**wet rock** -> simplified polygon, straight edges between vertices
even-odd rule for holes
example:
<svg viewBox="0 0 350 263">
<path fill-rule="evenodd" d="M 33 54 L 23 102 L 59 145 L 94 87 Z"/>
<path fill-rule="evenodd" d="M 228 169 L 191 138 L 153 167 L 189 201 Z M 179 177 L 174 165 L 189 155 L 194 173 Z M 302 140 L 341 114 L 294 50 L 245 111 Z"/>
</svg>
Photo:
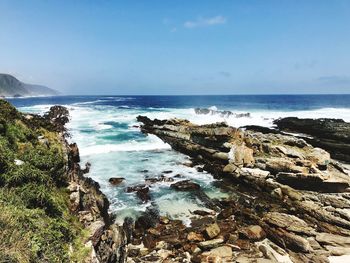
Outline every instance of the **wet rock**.
<svg viewBox="0 0 350 263">
<path fill-rule="evenodd" d="M 138 218 L 135 223 L 135 228 L 137 229 L 141 229 L 145 230 L 147 229 L 155 226 L 159 220 L 159 215 L 157 210 L 151 207 L 152 208 L 147 208 L 147 210 L 139 217 Z"/>
<path fill-rule="evenodd" d="M 191 213 L 193 214 L 203 216 L 213 215 L 213 212 L 209 211 L 201 210 L 196 210 Z"/>
<path fill-rule="evenodd" d="M 253 226 L 246 227 L 239 230 L 240 235 L 248 239 L 253 241 L 257 241 L 265 238 L 266 236 L 266 234 L 264 230 L 258 225 L 251 225 Z"/>
<path fill-rule="evenodd" d="M 199 185 L 195 183 L 190 181 L 191 180 L 184 180 L 175 183 L 170 186 L 172 188 L 179 191 L 192 191 L 200 189 L 200 187 Z"/>
<path fill-rule="evenodd" d="M 85 167 L 86 168 L 82 169 L 82 172 L 85 174 L 89 173 L 91 167 L 91 163 L 90 162 L 86 162 Z"/>
<path fill-rule="evenodd" d="M 115 186 L 120 184 L 126 179 L 122 177 L 113 177 L 109 179 L 109 183 Z"/>
<path fill-rule="evenodd" d="M 220 228 L 217 223 L 212 224 L 208 225 L 205 229 L 205 233 L 206 235 L 209 239 L 213 239 L 214 238 L 220 234 Z"/>
<path fill-rule="evenodd" d="M 214 219 L 211 217 L 204 217 L 200 218 L 192 218 L 191 221 L 191 227 L 193 227 L 195 229 L 199 229 L 203 228 L 204 229 L 206 225 L 212 224 L 214 223 Z"/>
<path fill-rule="evenodd" d="M 149 189 L 148 187 L 144 187 L 144 188 L 139 189 L 136 193 L 139 199 L 141 199 L 142 202 L 145 203 L 149 201 L 151 199 L 149 193 Z"/>
<path fill-rule="evenodd" d="M 224 209 L 218 214 L 217 218 L 220 219 L 226 219 L 230 217 L 233 213 L 233 208 L 229 207 L 229 208 Z"/>
<path fill-rule="evenodd" d="M 136 185 L 127 187 L 125 190 L 127 193 L 136 192 L 146 187 L 146 185 L 144 184 L 139 184 L 141 185 Z"/>
</svg>

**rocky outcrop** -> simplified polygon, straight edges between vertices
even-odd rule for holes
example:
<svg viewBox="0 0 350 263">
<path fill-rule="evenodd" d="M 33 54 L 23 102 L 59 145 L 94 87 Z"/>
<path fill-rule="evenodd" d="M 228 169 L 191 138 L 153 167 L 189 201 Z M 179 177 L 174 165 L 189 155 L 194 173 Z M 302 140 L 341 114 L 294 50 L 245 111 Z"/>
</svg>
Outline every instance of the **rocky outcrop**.
<svg viewBox="0 0 350 263">
<path fill-rule="evenodd" d="M 193 162 L 223 181 L 222 188 L 233 194 L 229 200 L 222 200 L 217 204 L 220 209 L 216 215 L 202 215 L 199 219 L 193 219 L 190 228 L 180 225 L 173 227 L 168 226 L 169 239 L 164 240 L 161 223 L 152 226 L 163 235 L 157 236 L 151 233 L 155 246 L 145 254 L 158 253 L 159 242 L 164 241 L 171 252 L 175 247 L 184 260 L 188 252 L 193 262 L 206 262 L 208 257 L 220 258 L 219 250 L 230 259 L 220 259 L 237 262 L 249 262 L 253 260 L 262 259 L 283 262 L 328 262 L 328 256 L 346 254 L 350 247 L 345 240 L 350 239 L 350 203 L 349 188 L 350 182 L 349 171 L 341 164 L 333 160 L 328 152 L 320 148 L 314 147 L 303 139 L 283 134 L 236 129 L 223 123 L 198 126 L 184 120 L 175 119 L 169 120 L 152 120 L 141 116 L 137 119 L 143 123 L 141 130 L 145 133 L 155 134 L 175 149 L 192 157 Z M 232 256 L 227 246 L 236 252 Z M 327 236 L 331 237 L 329 243 L 325 241 Z M 206 229 L 214 230 L 209 235 Z M 171 219 L 169 224 L 176 224 Z"/>
<path fill-rule="evenodd" d="M 79 162 L 80 162 L 79 150 L 76 143 L 69 144 L 66 140 L 67 134 L 64 125 L 69 121 L 69 113 L 67 109 L 61 106 L 53 106 L 50 110 L 43 118 L 49 121 L 52 126 L 51 128 L 61 134 L 61 142 L 63 150 L 66 154 L 67 165 L 66 172 L 66 182 L 68 186 L 70 205 L 69 206 L 71 213 L 75 214 L 84 227 L 86 232 L 86 239 L 82 241 L 89 250 L 89 254 L 84 263 L 125 262 L 126 256 L 126 243 L 125 230 L 120 226 L 113 223 L 113 216 L 108 213 L 109 202 L 104 194 L 100 190 L 99 184 L 88 177 L 83 176 L 89 171 L 91 164 L 87 163 L 85 169 L 81 169 Z"/>
<path fill-rule="evenodd" d="M 330 152 L 332 158 L 345 161 L 350 163 L 350 123 L 345 122 L 340 119 L 302 119 L 294 117 L 289 117 L 276 120 L 274 122 L 278 129 L 285 132 L 299 133 L 298 136 L 303 137 L 306 141 L 314 146 L 322 148 Z"/>
<path fill-rule="evenodd" d="M 76 161 L 79 160 L 77 153 L 77 147 L 75 143 L 68 146 L 68 160 L 70 160 L 68 170 L 69 180 L 69 184 L 68 188 L 70 192 L 70 208 L 72 212 L 78 216 L 79 220 L 85 227 L 87 232 L 87 236 L 85 241 L 85 246 L 90 249 L 90 255 L 85 261 L 86 263 L 111 262 L 125 262 L 126 254 L 126 240 L 124 228 L 113 223 L 113 217 L 108 213 L 109 203 L 105 195 L 100 190 L 99 185 L 90 178 L 84 176 L 84 173 L 80 166 Z"/>
</svg>

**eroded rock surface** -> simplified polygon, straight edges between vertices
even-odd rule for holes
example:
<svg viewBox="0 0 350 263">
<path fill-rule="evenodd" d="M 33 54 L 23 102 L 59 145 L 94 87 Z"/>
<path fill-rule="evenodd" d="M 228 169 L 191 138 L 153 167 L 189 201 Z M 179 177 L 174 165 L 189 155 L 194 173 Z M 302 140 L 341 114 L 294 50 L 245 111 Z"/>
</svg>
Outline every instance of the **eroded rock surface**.
<svg viewBox="0 0 350 263">
<path fill-rule="evenodd" d="M 216 203 L 219 209 L 213 214 L 198 213 L 189 227 L 175 220 L 169 220 L 164 223 L 157 221 L 147 230 L 153 245 L 144 250 L 144 241 L 139 241 L 138 260 L 132 257 L 135 262 L 146 262 L 141 258 L 150 255 L 158 258 L 161 249 L 170 250 L 166 257 L 180 263 L 187 259 L 193 262 L 212 262 L 209 260 L 220 260 L 228 262 L 327 262 L 330 256 L 349 254 L 350 226 L 350 198 L 349 189 L 350 179 L 348 170 L 341 164 L 333 160 L 328 152 L 320 148 L 314 147 L 304 140 L 296 137 L 267 131 L 261 132 L 237 129 L 222 123 L 198 126 L 184 120 L 152 120 L 141 116 L 137 119 L 143 123 L 141 130 L 146 133 L 155 134 L 175 149 L 192 157 L 192 162 L 202 167 L 223 182 L 222 187 L 233 194 L 230 198 Z M 134 231 L 134 242 L 140 238 L 142 231 Z M 215 230 L 208 234 L 207 229 Z"/>
<path fill-rule="evenodd" d="M 350 163 L 350 123 L 345 122 L 340 119 L 302 119 L 294 117 L 285 118 L 279 119 L 274 122 L 280 130 L 288 132 L 299 133 L 303 133 L 299 136 L 308 135 L 305 138 L 309 143 L 315 146 L 323 148 L 331 153 L 332 157 L 336 159 L 342 160 Z"/>
</svg>

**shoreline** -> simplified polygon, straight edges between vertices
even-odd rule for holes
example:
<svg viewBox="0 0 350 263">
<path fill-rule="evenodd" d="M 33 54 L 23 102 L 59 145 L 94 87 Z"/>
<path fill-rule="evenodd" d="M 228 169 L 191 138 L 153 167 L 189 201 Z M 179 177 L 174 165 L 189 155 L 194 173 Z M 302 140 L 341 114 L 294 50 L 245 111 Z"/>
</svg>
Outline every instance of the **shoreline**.
<svg viewBox="0 0 350 263">
<path fill-rule="evenodd" d="M 344 240 L 350 236 L 350 225 L 346 220 L 350 204 L 347 189 L 349 189 L 349 172 L 347 167 L 336 161 L 332 160 L 326 151 L 313 147 L 311 142 L 286 134 L 283 130 L 265 128 L 258 132 L 256 127 L 247 127 L 243 130 L 234 128 L 222 123 L 203 125 L 197 125 L 185 120 L 152 120 L 146 117 L 139 116 L 138 121 L 142 123 L 141 132 L 149 134 L 154 134 L 170 145 L 173 149 L 191 157 L 191 166 L 205 170 L 217 179 L 216 184 L 230 194 L 229 198 L 213 199 L 208 197 L 199 185 L 189 180 L 181 179 L 177 182 L 166 172 L 160 176 L 148 178 L 126 191 L 136 195 L 143 202 L 150 203 L 150 207 L 134 221 L 130 218 L 126 218 L 121 226 L 114 223 L 114 214 L 109 213 L 109 201 L 96 182 L 87 176 L 91 166 L 87 163 L 84 169 L 80 167 L 80 158 L 78 145 L 74 143 L 69 144 L 66 139 L 65 115 L 69 110 L 60 106 L 53 106 L 45 116 L 22 114 L 30 122 L 54 126 L 60 140 L 60 144 L 65 154 L 66 166 L 65 178 L 69 195 L 70 211 L 84 227 L 86 234 L 82 245 L 90 251 L 84 262 L 144 262 L 138 260 L 168 262 L 169 260 L 193 262 L 208 262 L 212 260 L 233 260 L 237 262 L 262 259 L 274 262 L 300 262 L 317 259 L 320 263 L 350 254 L 350 246 Z M 186 226 L 184 222 L 159 215 L 159 208 L 153 204 L 150 188 L 166 181 L 173 192 L 188 192 L 192 198 L 198 198 L 207 209 L 193 211 Z M 293 132 L 298 132 L 294 124 Z M 115 178 L 118 186 L 119 178 Z M 335 134 L 340 130 L 334 130 Z"/>
</svg>

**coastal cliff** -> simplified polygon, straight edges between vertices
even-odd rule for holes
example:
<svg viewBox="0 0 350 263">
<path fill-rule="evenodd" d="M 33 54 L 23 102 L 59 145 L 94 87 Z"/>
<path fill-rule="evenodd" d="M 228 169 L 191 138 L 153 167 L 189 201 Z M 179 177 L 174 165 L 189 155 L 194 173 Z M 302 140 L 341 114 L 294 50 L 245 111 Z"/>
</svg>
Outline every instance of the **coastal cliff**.
<svg viewBox="0 0 350 263">
<path fill-rule="evenodd" d="M 42 116 L 19 113 L 14 107 L 4 100 L 0 100 L 0 210 L 0 234 L 2 238 L 0 245 L 0 262 L 7 262 L 114 262 L 124 262 L 125 254 L 125 245 L 124 230 L 120 227 L 113 224 L 113 217 L 108 213 L 109 203 L 106 197 L 99 189 L 99 185 L 91 179 L 83 175 L 89 170 L 89 164 L 82 170 L 79 164 L 79 151 L 76 144 L 68 144 L 66 139 L 68 135 L 64 125 L 70 120 L 67 108 L 59 106 L 52 107 L 49 112 Z"/>
<path fill-rule="evenodd" d="M 266 129 L 262 132 L 232 128 L 223 123 L 199 126 L 184 120 L 175 119 L 167 120 L 153 120 L 140 115 L 137 120 L 142 122 L 141 130 L 145 133 L 153 134 L 170 144 L 172 148 L 191 157 L 193 165 L 209 172 L 222 182 L 222 187 L 232 193 L 231 198 L 224 200 L 213 200 L 218 209 L 210 213 L 200 212 L 201 218 L 192 220 L 190 227 L 178 224 L 175 238 L 163 238 L 164 224 L 161 220 L 145 231 L 149 237 L 145 244 L 152 240 L 155 245 L 150 246 L 154 256 L 160 256 L 165 253 L 159 247 L 159 242 L 164 242 L 163 246 L 170 248 L 170 253 L 176 249 L 178 255 L 182 254 L 194 262 L 213 262 L 209 260 L 220 262 L 270 262 L 328 262 L 332 257 L 350 253 L 350 199 L 349 192 L 350 178 L 349 171 L 345 166 L 331 158 L 328 152 L 320 148 L 314 147 L 302 139 Z M 166 227 L 168 233 L 172 228 Z"/>
</svg>

